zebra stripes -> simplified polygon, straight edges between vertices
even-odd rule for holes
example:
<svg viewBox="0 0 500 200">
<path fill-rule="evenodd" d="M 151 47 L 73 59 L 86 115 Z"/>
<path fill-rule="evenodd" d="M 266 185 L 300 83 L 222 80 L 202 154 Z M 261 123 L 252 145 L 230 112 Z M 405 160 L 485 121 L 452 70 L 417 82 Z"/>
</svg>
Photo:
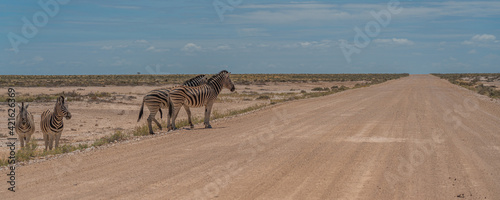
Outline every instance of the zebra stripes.
<svg viewBox="0 0 500 200">
<path fill-rule="evenodd" d="M 161 89 L 153 90 L 147 93 L 143 100 L 141 108 L 139 113 L 138 122 L 139 122 L 143 115 L 144 105 L 146 105 L 151 113 L 147 119 L 149 131 L 150 134 L 154 134 L 152 127 L 152 121 L 154 121 L 161 131 L 162 127 L 155 117 L 157 112 L 160 111 L 160 116 L 162 119 L 162 108 L 168 107 L 169 103 L 168 99 L 169 94 L 173 87 L 171 88 L 165 88 Z M 182 86 L 198 86 L 206 83 L 207 81 L 205 75 L 199 75 L 195 77 L 184 82 Z M 191 127 L 194 127 L 191 120 L 191 112 L 188 106 L 184 106 L 188 116 L 188 120 Z M 169 122 L 167 128 L 167 129 L 171 130 Z M 168 122 L 170 121 L 170 114 L 168 114 Z M 169 108 L 169 113 L 171 110 Z"/>
<path fill-rule="evenodd" d="M 53 112 L 49 110 L 44 111 L 41 115 L 41 120 L 40 125 L 45 143 L 45 150 L 52 150 L 54 139 L 55 141 L 55 148 L 57 148 L 59 143 L 60 138 L 64 127 L 63 124 L 63 116 L 67 119 L 71 119 L 71 113 L 69 112 L 65 103 L 65 97 L 61 96 L 57 98 L 57 100 Z"/>
<path fill-rule="evenodd" d="M 28 103 L 25 107 L 23 101 L 22 104 L 18 104 L 19 110 L 20 110 L 18 115 L 16 116 L 15 127 L 16 132 L 20 141 L 21 147 L 25 147 L 25 143 L 28 144 L 31 138 L 31 137 L 35 130 L 35 124 L 33 116 L 27 109 L 29 107 Z"/>
<path fill-rule="evenodd" d="M 172 111 L 168 112 L 173 116 L 171 117 L 172 123 L 172 128 L 175 129 L 175 120 L 181 107 L 198 107 L 205 106 L 205 116 L 204 120 L 205 128 L 212 128 L 209 122 L 212 106 L 221 90 L 224 88 L 230 89 L 230 91 L 234 91 L 235 89 L 234 85 L 229 77 L 230 73 L 224 70 L 210 78 L 206 84 L 194 87 L 184 86 L 177 87 L 173 89 L 170 93 L 171 104 L 172 106 Z"/>
</svg>

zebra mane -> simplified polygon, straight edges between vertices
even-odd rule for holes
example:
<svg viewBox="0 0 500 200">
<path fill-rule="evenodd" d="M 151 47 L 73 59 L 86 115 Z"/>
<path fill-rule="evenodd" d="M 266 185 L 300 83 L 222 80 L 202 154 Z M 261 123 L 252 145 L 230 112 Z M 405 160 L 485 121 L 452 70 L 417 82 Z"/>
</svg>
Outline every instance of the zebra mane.
<svg viewBox="0 0 500 200">
<path fill-rule="evenodd" d="M 183 84 L 184 85 L 187 83 L 194 81 L 200 80 L 201 79 L 205 77 L 205 75 L 201 74 L 203 75 L 198 75 L 195 77 L 185 81 Z"/>
<path fill-rule="evenodd" d="M 213 75 L 210 79 L 209 78 L 207 82 L 209 83 L 214 81 L 223 75 L 229 73 L 227 70 L 222 70 L 222 71 L 215 75 Z"/>
<path fill-rule="evenodd" d="M 64 96 L 60 95 L 62 96 L 58 97 L 58 102 L 59 100 L 60 99 L 61 99 L 61 103 L 64 104 Z"/>
</svg>

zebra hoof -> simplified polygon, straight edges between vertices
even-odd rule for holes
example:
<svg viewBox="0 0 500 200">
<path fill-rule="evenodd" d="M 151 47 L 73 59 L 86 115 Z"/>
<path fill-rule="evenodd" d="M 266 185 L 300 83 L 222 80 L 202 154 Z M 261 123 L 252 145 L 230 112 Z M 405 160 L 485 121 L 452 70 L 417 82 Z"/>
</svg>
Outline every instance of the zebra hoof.
<svg viewBox="0 0 500 200">
<path fill-rule="evenodd" d="M 190 125 L 190 128 L 193 129 L 194 129 L 194 125 Z"/>
<path fill-rule="evenodd" d="M 212 128 L 212 126 L 210 125 L 206 125 L 205 128 Z"/>
<path fill-rule="evenodd" d="M 154 132 L 150 132 L 150 135 L 154 135 Z"/>
</svg>

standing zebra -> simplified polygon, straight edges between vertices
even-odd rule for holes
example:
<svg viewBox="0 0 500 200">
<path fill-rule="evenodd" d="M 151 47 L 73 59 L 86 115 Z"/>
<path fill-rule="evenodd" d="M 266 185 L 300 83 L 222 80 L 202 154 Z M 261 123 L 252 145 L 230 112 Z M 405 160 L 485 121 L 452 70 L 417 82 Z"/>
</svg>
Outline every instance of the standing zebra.
<svg viewBox="0 0 500 200">
<path fill-rule="evenodd" d="M 57 100 L 53 112 L 48 109 L 41 114 L 41 120 L 40 125 L 45 143 L 45 150 L 52 150 L 54 140 L 55 138 L 55 148 L 57 148 L 59 143 L 60 138 L 63 130 L 63 116 L 67 119 L 71 119 L 71 113 L 69 112 L 65 103 L 65 97 L 61 96 L 57 98 Z"/>
<path fill-rule="evenodd" d="M 158 110 L 160 112 L 160 116 L 162 119 L 162 108 L 167 108 L 169 103 L 168 100 L 168 96 L 170 92 L 172 88 L 166 88 L 149 91 L 143 99 L 142 105 L 139 114 L 138 123 L 142 117 L 145 103 L 151 113 L 147 119 L 149 131 L 150 134 L 154 134 L 152 127 L 152 120 L 156 123 L 160 130 L 162 130 L 162 127 L 155 117 Z M 195 77 L 184 82 L 183 86 L 197 86 L 207 83 L 207 78 L 203 75 L 199 75 Z M 192 128 L 194 127 L 191 120 L 191 113 L 189 107 L 185 106 L 185 109 L 187 113 L 189 123 Z M 166 129 L 171 130 L 169 122 Z M 170 113 L 167 121 L 170 122 Z"/>
<path fill-rule="evenodd" d="M 194 87 L 182 86 L 173 89 L 170 93 L 171 105 L 173 106 L 171 112 L 169 112 L 172 116 L 172 128 L 175 129 L 175 120 L 179 111 L 181 106 L 198 107 L 205 106 L 205 118 L 204 120 L 205 128 L 212 128 L 209 122 L 211 110 L 214 103 L 218 95 L 224 87 L 228 89 L 233 92 L 235 88 L 229 76 L 230 74 L 227 70 L 223 70 L 209 79 L 207 83 L 203 85 Z"/>
<path fill-rule="evenodd" d="M 28 144 L 31 138 L 31 137 L 35 130 L 35 124 L 33 116 L 27 109 L 30 105 L 28 103 L 25 107 L 23 101 L 22 104 L 18 104 L 19 109 L 20 109 L 19 113 L 16 117 L 15 128 L 22 147 L 23 147 Z"/>
</svg>

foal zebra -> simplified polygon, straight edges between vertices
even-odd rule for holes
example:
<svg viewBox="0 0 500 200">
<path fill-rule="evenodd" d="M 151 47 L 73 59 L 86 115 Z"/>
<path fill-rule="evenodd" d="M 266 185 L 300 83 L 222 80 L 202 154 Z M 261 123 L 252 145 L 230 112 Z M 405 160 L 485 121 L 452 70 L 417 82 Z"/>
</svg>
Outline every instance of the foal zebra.
<svg viewBox="0 0 500 200">
<path fill-rule="evenodd" d="M 162 126 L 160 124 L 155 118 L 157 111 L 161 112 L 160 113 L 160 117 L 162 118 L 162 108 L 171 107 L 167 105 L 169 105 L 168 96 L 173 87 L 171 88 L 165 88 L 161 89 L 153 90 L 147 93 L 143 100 L 141 108 L 139 114 L 138 123 L 142 117 L 145 103 L 151 113 L 147 119 L 149 131 L 150 134 L 154 134 L 152 127 L 152 120 L 156 123 L 160 130 L 162 130 Z M 203 75 L 199 75 L 195 77 L 186 81 L 181 85 L 185 86 L 197 86 L 207 83 L 207 78 Z M 194 127 L 191 120 L 191 112 L 188 106 L 184 106 L 187 113 L 189 123 L 192 128 Z M 170 124 L 169 122 L 166 129 L 170 130 Z M 167 121 L 170 122 L 170 113 Z"/>
<path fill-rule="evenodd" d="M 35 125 L 33 115 L 26 109 L 30 106 L 29 105 L 28 103 L 25 107 L 23 101 L 22 104 L 18 104 L 19 109 L 20 109 L 19 113 L 16 117 L 15 125 L 15 129 L 21 144 L 21 147 L 23 147 L 28 144 L 31 138 L 31 137 L 35 130 Z"/>
<path fill-rule="evenodd" d="M 61 96 L 57 98 L 57 100 L 53 112 L 48 109 L 41 114 L 41 120 L 40 125 L 45 143 L 45 150 L 52 150 L 54 139 L 55 141 L 55 148 L 57 148 L 59 143 L 60 138 L 63 130 L 63 116 L 67 119 L 71 119 L 71 113 L 69 112 L 65 103 L 65 97 Z"/>
<path fill-rule="evenodd" d="M 171 104 L 172 106 L 172 111 L 168 112 L 172 115 L 172 128 L 175 129 L 175 120 L 179 111 L 181 106 L 188 107 L 198 107 L 205 106 L 205 116 L 204 120 L 205 128 L 212 128 L 209 122 L 211 110 L 214 103 L 218 95 L 223 88 L 228 88 L 232 93 L 235 89 L 234 85 L 229 77 L 230 73 L 225 70 L 223 70 L 209 79 L 207 83 L 203 85 L 195 87 L 181 86 L 173 89 L 170 93 Z"/>
</svg>

